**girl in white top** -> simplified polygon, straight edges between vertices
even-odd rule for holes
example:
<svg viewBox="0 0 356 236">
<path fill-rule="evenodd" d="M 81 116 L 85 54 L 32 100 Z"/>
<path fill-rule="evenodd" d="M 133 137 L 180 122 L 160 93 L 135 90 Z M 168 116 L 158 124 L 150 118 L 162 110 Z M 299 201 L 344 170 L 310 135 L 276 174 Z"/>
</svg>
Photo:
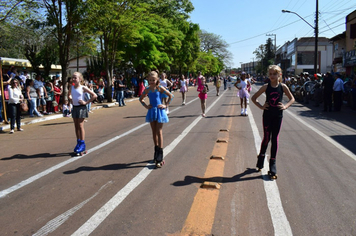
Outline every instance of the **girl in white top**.
<svg viewBox="0 0 356 236">
<path fill-rule="evenodd" d="M 93 92 L 86 86 L 82 86 L 83 80 L 83 75 L 79 72 L 74 72 L 72 79 L 72 86 L 70 86 L 68 93 L 68 100 L 71 101 L 73 105 L 72 116 L 74 122 L 77 141 L 77 144 L 74 150 L 75 153 L 81 153 L 85 151 L 85 144 L 84 139 L 85 141 L 84 119 L 88 117 L 88 111 L 86 105 L 96 99 L 97 95 Z M 84 97 L 84 93 L 88 93 L 92 96 L 89 100 L 85 101 Z"/>
<path fill-rule="evenodd" d="M 249 94 L 248 89 L 251 85 L 249 81 L 249 80 L 246 79 L 246 73 L 244 72 L 242 72 L 240 82 L 239 80 L 235 83 L 235 87 L 239 90 L 237 94 L 238 97 L 240 97 L 241 107 L 241 115 L 243 116 L 247 116 L 247 99 L 248 99 L 250 95 Z"/>
<path fill-rule="evenodd" d="M 180 91 L 182 94 L 182 105 L 185 105 L 186 99 L 186 94 L 188 91 L 188 80 L 186 80 L 184 75 L 181 75 L 178 84 L 179 82 Z"/>
<path fill-rule="evenodd" d="M 168 80 L 166 75 L 167 74 L 163 73 L 161 75 L 160 81 L 160 85 L 168 90 L 172 86 L 172 82 Z M 166 94 L 162 93 L 164 94 L 161 94 L 162 104 L 164 104 L 166 107 L 166 112 L 168 116 L 169 114 L 169 98 Z"/>
</svg>

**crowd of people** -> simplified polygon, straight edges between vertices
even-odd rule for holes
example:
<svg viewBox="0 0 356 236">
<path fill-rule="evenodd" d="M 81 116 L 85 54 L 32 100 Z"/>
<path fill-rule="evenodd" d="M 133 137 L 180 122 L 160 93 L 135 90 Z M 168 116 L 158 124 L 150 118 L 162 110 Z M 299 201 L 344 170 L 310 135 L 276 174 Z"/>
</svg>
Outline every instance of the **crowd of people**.
<svg viewBox="0 0 356 236">
<path fill-rule="evenodd" d="M 333 73 L 328 72 L 325 74 L 320 74 L 310 75 L 306 72 L 296 76 L 285 76 L 283 81 L 290 89 L 292 93 L 295 97 L 297 101 L 302 102 L 307 104 L 311 101 L 314 101 L 314 105 L 318 106 L 323 103 L 324 108 L 323 111 L 326 112 L 336 111 L 340 111 L 343 105 L 344 101 L 354 110 L 356 110 L 356 75 L 348 76 L 341 73 Z"/>
</svg>

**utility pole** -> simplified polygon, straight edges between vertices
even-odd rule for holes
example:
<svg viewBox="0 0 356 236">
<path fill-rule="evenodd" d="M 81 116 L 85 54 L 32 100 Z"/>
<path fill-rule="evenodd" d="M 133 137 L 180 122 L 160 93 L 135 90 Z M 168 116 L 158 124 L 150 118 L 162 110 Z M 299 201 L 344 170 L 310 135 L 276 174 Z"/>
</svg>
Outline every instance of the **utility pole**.
<svg viewBox="0 0 356 236">
<path fill-rule="evenodd" d="M 315 51 L 314 56 L 314 74 L 317 74 L 318 72 L 318 67 L 317 69 L 318 61 L 318 14 L 319 16 L 318 7 L 318 0 L 316 0 L 316 10 L 315 27 L 315 48 L 314 53 Z"/>
<path fill-rule="evenodd" d="M 274 59 L 274 63 L 276 63 L 276 34 L 266 34 L 266 36 L 274 36 L 274 54 L 275 52 Z"/>
</svg>

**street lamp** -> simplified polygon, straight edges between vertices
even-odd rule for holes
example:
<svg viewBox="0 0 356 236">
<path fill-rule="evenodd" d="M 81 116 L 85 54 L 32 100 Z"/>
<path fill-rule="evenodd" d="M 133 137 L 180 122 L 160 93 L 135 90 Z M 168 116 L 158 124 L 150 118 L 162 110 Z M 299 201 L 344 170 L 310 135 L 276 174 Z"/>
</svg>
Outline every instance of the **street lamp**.
<svg viewBox="0 0 356 236">
<path fill-rule="evenodd" d="M 313 26 L 309 23 L 303 18 L 300 15 L 295 12 L 287 10 L 282 10 L 282 13 L 291 13 L 296 15 L 309 25 L 309 26 L 313 28 L 315 32 L 315 42 L 314 59 L 314 74 L 316 74 L 318 73 L 317 68 L 318 50 L 318 0 L 316 0 L 316 12 L 315 27 Z"/>
</svg>

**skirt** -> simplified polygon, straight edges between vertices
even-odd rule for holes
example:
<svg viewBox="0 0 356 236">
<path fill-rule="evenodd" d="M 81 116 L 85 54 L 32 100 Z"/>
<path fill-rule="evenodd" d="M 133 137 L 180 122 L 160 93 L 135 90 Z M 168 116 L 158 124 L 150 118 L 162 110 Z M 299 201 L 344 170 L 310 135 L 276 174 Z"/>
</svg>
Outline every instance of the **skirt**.
<svg viewBox="0 0 356 236">
<path fill-rule="evenodd" d="M 250 95 L 246 89 L 241 89 L 237 92 L 237 96 L 241 98 L 249 98 L 250 96 Z"/>
<path fill-rule="evenodd" d="M 169 121 L 166 111 L 166 109 L 161 109 L 156 107 L 152 107 L 152 108 L 148 110 L 146 117 L 146 122 L 152 122 L 157 121 L 159 123 L 168 123 Z"/>
<path fill-rule="evenodd" d="M 87 106 L 85 105 L 81 105 L 77 106 L 73 106 L 72 114 L 72 118 L 88 118 L 88 113 Z"/>
<path fill-rule="evenodd" d="M 180 92 L 184 92 L 183 93 L 187 92 L 187 86 L 183 86 L 180 88 Z"/>
<path fill-rule="evenodd" d="M 206 100 L 207 98 L 207 93 L 199 93 L 198 97 L 202 100 Z"/>
</svg>

